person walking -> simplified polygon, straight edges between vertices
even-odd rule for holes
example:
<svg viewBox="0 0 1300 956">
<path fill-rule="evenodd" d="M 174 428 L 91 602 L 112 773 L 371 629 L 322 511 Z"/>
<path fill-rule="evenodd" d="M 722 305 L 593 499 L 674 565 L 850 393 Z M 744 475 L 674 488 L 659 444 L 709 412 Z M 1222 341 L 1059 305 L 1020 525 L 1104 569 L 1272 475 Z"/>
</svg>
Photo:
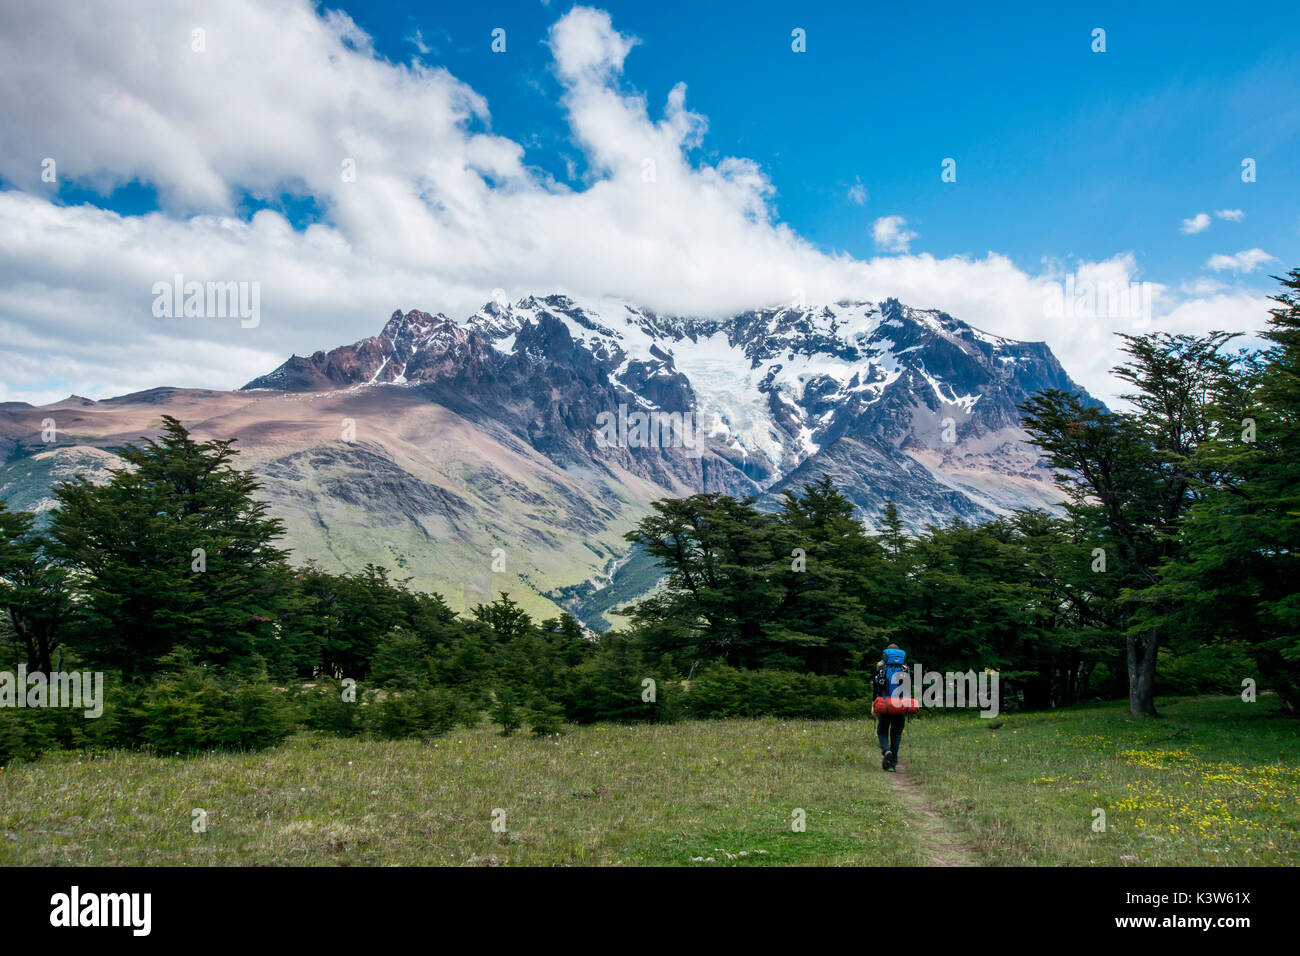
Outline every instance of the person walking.
<svg viewBox="0 0 1300 956">
<path fill-rule="evenodd" d="M 906 652 L 892 642 L 883 652 L 881 661 L 877 662 L 873 686 L 874 693 L 873 710 L 877 718 L 877 736 L 882 759 L 882 770 L 892 772 L 896 770 L 901 742 L 908 716 L 917 712 L 919 705 L 915 699 L 907 695 L 910 683 L 906 666 Z"/>
</svg>

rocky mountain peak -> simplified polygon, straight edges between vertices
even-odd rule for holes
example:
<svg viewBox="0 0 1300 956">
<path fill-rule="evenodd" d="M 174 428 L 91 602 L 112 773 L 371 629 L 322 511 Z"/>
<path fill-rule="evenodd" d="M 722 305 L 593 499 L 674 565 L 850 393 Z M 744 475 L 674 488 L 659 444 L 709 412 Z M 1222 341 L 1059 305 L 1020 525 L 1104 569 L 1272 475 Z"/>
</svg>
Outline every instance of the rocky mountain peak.
<svg viewBox="0 0 1300 956">
<path fill-rule="evenodd" d="M 505 426 L 558 462 L 622 467 L 661 483 L 748 493 L 772 492 L 820 469 L 859 489 L 853 496 L 867 515 L 891 496 L 914 523 L 957 515 L 977 519 L 1054 496 L 1049 477 L 1019 427 L 1019 405 L 1043 387 L 1078 391 L 1045 344 L 1015 341 L 983 332 L 943 312 L 910 307 L 895 299 L 762 308 L 730 316 L 697 318 L 659 314 L 622 301 L 554 294 L 488 303 L 461 321 L 416 310 L 394 312 L 379 335 L 306 358 L 295 358 L 244 387 L 315 391 L 370 385 L 418 386 L 431 398 L 478 420 Z M 690 455 L 674 448 L 598 447 L 594 437 L 601 414 L 691 415 L 707 438 L 707 453 Z"/>
</svg>

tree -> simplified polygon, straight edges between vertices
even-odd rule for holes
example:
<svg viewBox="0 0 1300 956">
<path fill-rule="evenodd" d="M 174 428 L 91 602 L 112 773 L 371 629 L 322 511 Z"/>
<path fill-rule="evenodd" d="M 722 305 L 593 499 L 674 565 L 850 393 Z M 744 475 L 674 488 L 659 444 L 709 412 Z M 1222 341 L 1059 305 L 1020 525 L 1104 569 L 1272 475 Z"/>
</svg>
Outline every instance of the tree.
<svg viewBox="0 0 1300 956">
<path fill-rule="evenodd" d="M 851 502 L 834 487 L 831 477 L 824 475 L 817 481 L 803 486 L 802 492 L 784 490 L 776 527 L 781 554 L 790 556 L 784 565 L 777 565 L 776 579 L 786 591 L 774 615 L 782 628 L 784 642 L 798 650 L 798 659 L 792 663 L 823 674 L 837 674 L 860 664 L 864 653 L 872 653 L 881 631 L 876 609 L 876 594 L 884 574 L 881 544 L 867 536 Z"/>
<path fill-rule="evenodd" d="M 774 518 L 753 508 L 754 498 L 739 499 L 711 493 L 653 502 L 653 512 L 624 537 L 641 546 L 667 570 L 665 592 L 632 608 L 631 617 L 661 652 L 684 648 L 702 657 L 722 656 L 734 666 L 759 667 L 774 654 L 783 654 L 806 639 L 781 628 L 774 615 L 785 594 L 778 579 L 779 569 L 789 565 L 790 558 L 781 552 L 788 539 L 777 537 Z"/>
<path fill-rule="evenodd" d="M 554 647 L 565 667 L 572 667 L 591 655 L 597 645 L 586 636 L 581 624 L 569 612 L 562 612 L 559 617 L 546 620 L 541 624 L 541 631 L 546 640 Z"/>
<path fill-rule="evenodd" d="M 1040 629 L 1033 610 L 1035 601 L 1024 572 L 1023 554 L 1009 526 L 999 521 L 977 526 L 956 521 L 945 527 L 932 527 L 913 542 L 914 560 L 913 574 L 914 600 L 910 613 L 902 621 L 897 638 L 917 660 L 923 660 L 934 670 L 985 668 L 1003 669 L 1025 658 L 1021 644 L 1034 645 Z"/>
<path fill-rule="evenodd" d="M 51 550 L 68 571 L 79 594 L 75 640 L 85 659 L 134 679 L 153 671 L 162 657 L 177 647 L 190 649 L 198 662 L 246 668 L 254 666 L 255 655 L 273 643 L 285 569 L 285 553 L 272 543 L 284 533 L 281 523 L 267 514 L 267 505 L 253 497 L 259 486 L 253 474 L 235 469 L 233 440 L 195 442 L 177 419 L 164 415 L 161 438 L 120 450 L 127 467 L 113 470 L 107 483 L 97 486 L 81 476 L 57 487 L 50 529 Z"/>
<path fill-rule="evenodd" d="M 1123 396 L 1135 410 L 1118 413 L 1084 402 L 1079 396 L 1049 389 L 1023 405 L 1024 426 L 1058 472 L 1055 479 L 1070 498 L 1070 511 L 1076 519 L 1105 529 L 1099 543 L 1108 573 L 1116 575 L 1129 610 L 1125 638 L 1131 712 L 1154 716 L 1155 667 L 1163 630 L 1155 621 L 1136 612 L 1144 591 L 1157 583 L 1160 566 L 1176 557 L 1180 524 L 1207 477 L 1195 454 L 1214 428 L 1213 406 L 1232 378 L 1231 359 L 1221 351 L 1233 335 L 1214 331 L 1202 337 L 1157 333 L 1141 336 L 1122 335 L 1122 350 L 1131 357 L 1112 371 L 1135 388 Z M 1118 554 L 1105 552 L 1109 544 Z"/>
<path fill-rule="evenodd" d="M 916 582 L 913 578 L 915 539 L 909 536 L 893 500 L 887 498 L 882 514 L 880 531 L 874 537 L 881 550 L 882 561 L 873 598 L 876 614 L 882 623 L 875 631 L 876 643 L 881 647 L 894 641 L 905 622 L 915 611 L 917 604 Z"/>
<path fill-rule="evenodd" d="M 1117 610 L 1116 576 L 1093 571 L 1095 543 L 1104 539 L 1105 530 L 1035 510 L 1013 512 L 1004 522 L 1020 555 L 1018 586 L 1022 589 L 1025 608 L 1033 622 L 1036 639 L 1032 645 L 1019 647 L 1016 659 L 1032 666 L 1037 673 L 1026 688 L 1025 705 L 1031 707 L 1078 703 L 1089 694 L 1095 669 L 1103 663 L 1111 676 L 1124 673 L 1124 660 L 1115 647 L 1114 635 L 1122 631 L 1124 618 Z"/>
<path fill-rule="evenodd" d="M 1201 477 L 1199 493 L 1184 522 L 1178 561 L 1167 561 L 1160 569 L 1160 580 L 1145 590 L 1144 614 L 1153 626 L 1176 628 L 1191 642 L 1248 647 L 1264 683 L 1277 691 L 1285 712 L 1300 716 L 1300 559 L 1295 548 L 1300 539 L 1300 268 L 1277 280 L 1284 285 L 1262 337 L 1271 344 L 1263 351 L 1243 361 L 1243 373 L 1228 388 L 1222 389 L 1214 406 L 1215 434 L 1199 448 L 1191 469 Z"/>
<path fill-rule="evenodd" d="M 49 539 L 35 531 L 35 518 L 31 514 L 9 511 L 5 503 L 0 500 L 0 611 L 7 615 L 9 627 L 29 670 L 49 673 L 54 670 L 54 651 L 58 648 L 62 631 L 71 613 L 71 600 L 65 571 L 54 562 L 49 552 Z"/>
<path fill-rule="evenodd" d="M 488 629 L 496 641 L 507 644 L 531 631 L 533 627 L 532 618 L 505 592 L 500 592 L 498 599 L 488 604 L 477 604 L 471 612 L 474 619 Z"/>
</svg>

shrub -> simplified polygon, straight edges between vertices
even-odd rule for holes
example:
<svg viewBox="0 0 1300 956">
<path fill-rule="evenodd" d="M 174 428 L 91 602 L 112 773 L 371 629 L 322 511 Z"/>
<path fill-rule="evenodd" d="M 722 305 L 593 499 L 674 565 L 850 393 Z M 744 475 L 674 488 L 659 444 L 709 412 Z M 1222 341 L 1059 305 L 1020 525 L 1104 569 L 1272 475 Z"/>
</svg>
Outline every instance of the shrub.
<svg viewBox="0 0 1300 956">
<path fill-rule="evenodd" d="M 363 710 L 365 727 L 375 736 L 387 739 L 438 736 L 449 732 L 458 726 L 472 726 L 478 723 L 480 713 L 467 696 L 452 689 L 433 687 L 422 687 L 412 691 L 391 693 L 367 705 Z"/>
<path fill-rule="evenodd" d="M 425 654 L 425 645 L 419 636 L 412 632 L 399 630 L 390 632 L 380 639 L 370 662 L 370 680 L 376 687 L 397 690 L 413 690 L 420 684 L 429 667 Z"/>
<path fill-rule="evenodd" d="M 501 736 L 509 737 L 522 726 L 522 717 L 513 689 L 503 688 L 497 691 L 490 713 L 492 720 L 502 726 Z"/>
<path fill-rule="evenodd" d="M 134 707 L 138 713 L 139 741 L 160 753 L 187 753 L 219 747 L 259 749 L 281 742 L 292 729 L 291 714 L 282 693 L 263 679 L 221 679 L 199 666 L 192 666 L 147 685 Z M 131 726 L 129 717 L 124 726 Z"/>
<path fill-rule="evenodd" d="M 712 718 L 769 716 L 826 719 L 870 714 L 871 684 L 865 677 L 851 675 L 827 676 L 780 670 L 739 670 L 716 665 L 704 669 L 691 681 L 685 699 L 685 709 L 695 716 Z"/>
<path fill-rule="evenodd" d="M 635 658 L 620 659 L 602 652 L 574 667 L 573 678 L 564 692 L 565 713 L 568 719 L 576 723 L 587 723 L 601 720 L 624 722 L 655 720 L 658 710 L 658 701 L 651 703 L 642 700 L 644 678 L 651 676 L 647 667 Z M 663 693 L 665 681 L 657 681 L 656 694 Z"/>
<path fill-rule="evenodd" d="M 362 732 L 363 727 L 360 704 L 343 700 L 343 688 L 340 682 L 325 680 L 312 687 L 301 688 L 294 699 L 299 713 L 299 719 L 309 729 L 340 736 L 354 736 Z"/>
<path fill-rule="evenodd" d="M 1162 651 L 1157 661 L 1157 692 L 1163 694 L 1182 695 L 1211 693 L 1218 694 L 1238 694 L 1242 691 L 1241 680 L 1246 677 L 1254 677 L 1259 683 L 1259 669 L 1250 656 L 1241 648 L 1231 645 L 1222 645 L 1198 648 L 1187 653 L 1177 654 Z"/>
<path fill-rule="evenodd" d="M 562 729 L 564 715 L 561 706 L 557 702 L 540 700 L 534 702 L 526 711 L 525 716 L 529 725 L 531 733 L 536 736 L 542 737 L 560 733 Z"/>
<path fill-rule="evenodd" d="M 35 760 L 41 753 L 59 746 L 50 711 L 34 709 L 9 709 L 0 710 L 0 766 L 8 765 L 15 762 Z"/>
</svg>

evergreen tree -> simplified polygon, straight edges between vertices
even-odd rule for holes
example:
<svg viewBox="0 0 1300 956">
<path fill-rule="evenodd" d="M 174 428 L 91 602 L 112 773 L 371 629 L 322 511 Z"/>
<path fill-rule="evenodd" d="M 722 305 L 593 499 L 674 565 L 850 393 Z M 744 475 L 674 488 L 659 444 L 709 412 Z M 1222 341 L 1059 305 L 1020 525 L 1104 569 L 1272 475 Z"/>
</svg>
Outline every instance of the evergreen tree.
<svg viewBox="0 0 1300 956">
<path fill-rule="evenodd" d="M 784 490 L 781 511 L 777 514 L 781 552 L 791 558 L 775 575 L 786 592 L 775 614 L 783 632 L 783 642 L 798 648 L 798 657 L 786 665 L 835 675 L 860 664 L 864 655 L 873 654 L 879 635 L 879 620 L 875 606 L 875 592 L 883 575 L 881 546 L 866 534 L 851 502 L 834 487 L 831 477 L 824 475 L 816 482 L 804 485 L 801 493 Z"/>
<path fill-rule="evenodd" d="M 35 518 L 31 514 L 9 511 L 5 502 L 0 501 L 0 611 L 28 669 L 48 673 L 54 670 L 54 652 L 59 646 L 62 631 L 71 613 L 71 601 L 66 572 L 51 559 L 48 539 L 35 530 Z"/>
<path fill-rule="evenodd" d="M 1204 475 L 1196 463 L 1196 452 L 1214 427 L 1212 405 L 1231 377 L 1231 360 L 1221 351 L 1232 335 L 1217 332 L 1201 337 L 1155 333 L 1143 336 L 1121 335 L 1129 359 L 1113 370 L 1136 390 L 1123 396 L 1136 410 L 1118 413 L 1086 404 L 1079 396 L 1048 389 L 1024 405 L 1024 423 L 1032 441 L 1044 450 L 1070 500 L 1070 511 L 1080 522 L 1105 527 L 1104 541 L 1116 547 L 1117 555 L 1106 554 L 1107 573 L 1115 574 L 1129 607 L 1125 636 L 1131 712 L 1154 715 L 1155 673 L 1162 632 L 1160 625 L 1137 614 L 1138 593 L 1157 583 L 1160 565 L 1176 557 L 1180 522 L 1195 498 Z"/>
<path fill-rule="evenodd" d="M 1179 558 L 1162 566 L 1160 581 L 1146 590 L 1143 614 L 1153 625 L 1177 629 L 1191 645 L 1211 643 L 1249 648 L 1263 682 L 1277 691 L 1286 712 L 1300 716 L 1300 560 L 1295 549 L 1300 540 L 1300 272 L 1300 268 L 1277 280 L 1284 285 L 1263 336 L 1270 346 L 1245 364 L 1239 387 L 1223 389 L 1216 406 L 1215 436 L 1201 448 L 1192 468 L 1201 478 L 1200 492 L 1184 523 Z"/>
<path fill-rule="evenodd" d="M 791 559 L 782 552 L 789 540 L 778 535 L 774 517 L 756 511 L 752 498 L 741 500 L 718 494 L 698 494 L 688 498 L 657 501 L 652 504 L 653 513 L 624 537 L 641 546 L 666 569 L 666 588 L 660 596 L 635 606 L 630 615 L 648 638 L 665 642 L 651 649 L 664 652 L 683 647 L 703 658 L 721 656 L 734 666 L 757 667 L 777 656 L 795 654 L 799 645 L 807 643 L 807 637 L 783 628 L 774 616 L 785 595 L 778 577 Z"/>
<path fill-rule="evenodd" d="M 252 474 L 233 468 L 233 441 L 195 442 L 178 420 L 164 415 L 162 437 L 120 450 L 127 467 L 113 470 L 109 482 L 97 486 L 81 476 L 56 488 L 50 532 L 53 552 L 69 572 L 79 595 L 75 642 L 85 659 L 133 678 L 155 669 L 160 658 L 177 648 L 189 648 L 198 662 L 252 668 L 254 655 L 271 649 L 285 572 L 285 553 L 272 543 L 284 533 L 281 525 L 254 496 L 259 484 Z"/>
</svg>

